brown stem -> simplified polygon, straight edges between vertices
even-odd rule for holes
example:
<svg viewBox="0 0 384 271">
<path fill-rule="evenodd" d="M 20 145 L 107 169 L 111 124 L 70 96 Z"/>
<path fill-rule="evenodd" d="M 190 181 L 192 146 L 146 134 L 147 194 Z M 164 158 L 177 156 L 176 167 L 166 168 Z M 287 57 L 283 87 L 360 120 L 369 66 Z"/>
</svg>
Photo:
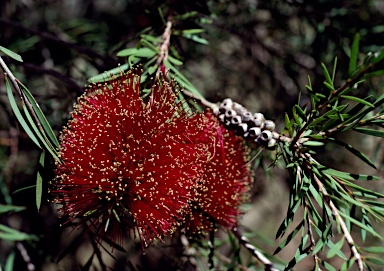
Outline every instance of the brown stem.
<svg viewBox="0 0 384 271">
<path fill-rule="evenodd" d="M 265 271 L 280 271 L 274 267 L 272 262 L 267 258 L 254 246 L 249 242 L 249 240 L 240 233 L 237 227 L 232 227 L 231 231 L 234 235 L 245 248 L 252 253 L 252 255 L 256 258 L 264 265 L 265 269 Z"/>
<path fill-rule="evenodd" d="M 168 58 L 170 41 L 172 25 L 172 21 L 171 18 L 168 18 L 168 20 L 166 24 L 166 27 L 163 33 L 163 40 L 160 47 L 160 53 L 156 62 L 156 66 L 158 67 L 156 75 L 156 78 L 159 78 L 161 71 L 162 73 L 161 67 Z M 166 74 L 166 71 L 164 71 L 164 74 Z"/>
<path fill-rule="evenodd" d="M 359 271 L 363 271 L 364 269 L 363 264 L 363 260 L 355 245 L 355 243 L 344 221 L 339 212 L 339 211 L 331 199 L 326 189 L 320 179 L 315 175 L 313 175 L 313 177 L 319 189 L 323 196 L 326 200 L 325 201 L 330 208 L 334 217 L 339 224 L 345 239 L 348 243 L 353 254 Z M 303 155 L 303 158 L 310 158 L 314 163 L 318 162 L 312 158 L 311 158 L 310 154 L 306 154 L 306 156 Z"/>
</svg>

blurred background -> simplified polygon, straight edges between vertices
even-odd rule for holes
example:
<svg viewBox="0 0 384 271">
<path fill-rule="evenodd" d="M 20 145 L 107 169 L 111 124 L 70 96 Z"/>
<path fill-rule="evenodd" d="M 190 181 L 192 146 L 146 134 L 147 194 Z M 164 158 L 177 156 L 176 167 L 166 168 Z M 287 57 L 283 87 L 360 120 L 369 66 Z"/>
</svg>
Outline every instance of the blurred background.
<svg viewBox="0 0 384 271">
<path fill-rule="evenodd" d="M 196 19 L 175 23 L 177 29 L 202 28 L 206 31 L 202 35 L 210 44 L 200 44 L 181 37 L 172 36 L 171 41 L 184 63 L 180 70 L 207 99 L 215 102 L 227 97 L 241 103 L 253 112 L 262 112 L 267 118 L 276 121 L 279 131 L 283 128 L 284 112 L 289 113 L 303 91 L 301 102 L 306 103 L 305 86 L 309 75 L 314 89 L 321 89 L 324 80 L 320 66 L 321 61 L 331 70 L 335 56 L 339 60 L 336 77 L 339 85 L 348 78 L 349 49 L 355 34 L 361 33 L 361 54 L 378 51 L 384 44 L 384 1 L 378 0 L 281 0 L 197 1 L 61 0 L 22 0 L 18 1 L 2 0 L 0 4 L 0 45 L 10 49 L 22 56 L 24 62 L 20 63 L 7 57 L 3 58 L 14 74 L 34 95 L 57 135 L 67 121 L 77 96 L 82 94 L 88 78 L 125 63 L 126 59 L 117 57 L 116 53 L 125 48 L 135 47 L 139 39 L 139 33 L 150 26 L 153 35 L 161 35 L 165 27 L 160 15 L 159 9 L 166 15 L 171 4 L 179 14 L 196 11 Z M 33 187 L 13 194 L 15 190 L 35 184 L 39 151 L 17 123 L 7 99 L 3 82 L 0 85 L 0 203 L 4 204 L 10 201 L 15 205 L 27 206 L 26 210 L 18 213 L 1 215 L 1 223 L 41 237 L 37 243 L 23 243 L 37 270 L 81 270 L 93 251 L 91 243 L 85 239 L 72 247 L 67 256 L 57 264 L 56 259 L 77 235 L 61 228 L 53 207 L 48 201 L 47 186 L 45 181 L 43 203 L 39 213 L 35 207 L 35 192 Z M 272 240 L 285 214 L 289 193 L 289 180 L 284 170 L 278 167 L 272 170 L 266 170 L 271 162 L 267 155 L 258 160 L 251 202 L 245 208 L 248 212 L 241 218 L 245 231 L 254 232 L 252 241 L 269 252 L 273 252 L 278 243 L 265 240 Z M 193 265 L 180 263 L 181 251 L 179 246 L 167 243 L 149 250 L 146 255 L 142 255 L 140 244 L 128 243 L 129 258 L 117 253 L 118 262 L 106 258 L 106 265 L 122 270 L 195 270 Z M 363 167 L 349 156 L 336 149 L 330 153 L 325 149 L 327 156 L 324 160 L 334 167 L 361 173 L 381 175 Z M 349 140 L 370 157 L 381 170 L 382 143 L 369 139 L 354 142 L 353 134 Z M 359 91 L 376 95 L 383 93 L 383 81 L 378 79 Z M 14 243 L 0 240 L 0 263 L 4 263 Z M 276 256 L 289 261 L 295 250 L 294 242 L 291 251 L 288 247 Z M 18 251 L 15 270 L 27 270 L 26 264 Z M 296 270 L 310 270 L 311 263 L 304 263 Z M 45 180 L 53 177 L 48 165 Z M 379 192 L 383 183 L 375 183 Z"/>
</svg>

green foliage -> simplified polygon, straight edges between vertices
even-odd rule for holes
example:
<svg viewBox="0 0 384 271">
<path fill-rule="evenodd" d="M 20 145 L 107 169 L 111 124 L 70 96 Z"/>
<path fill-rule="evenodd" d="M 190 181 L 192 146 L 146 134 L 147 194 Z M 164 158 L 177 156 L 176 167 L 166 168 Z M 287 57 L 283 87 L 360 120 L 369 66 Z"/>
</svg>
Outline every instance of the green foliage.
<svg viewBox="0 0 384 271">
<path fill-rule="evenodd" d="M 339 270 L 373 270 L 370 264 L 383 265 L 380 255 L 372 258 L 371 254 L 384 254 L 384 249 L 375 246 L 364 247 L 354 241 L 357 231 L 363 242 L 372 237 L 382 239 L 380 232 L 372 225 L 384 219 L 384 195 L 367 188 L 377 177 L 357 172 L 346 172 L 322 162 L 320 153 L 336 146 L 351 153 L 364 163 L 375 169 L 378 163 L 360 151 L 352 144 L 344 141 L 340 135 L 350 131 L 355 136 L 384 138 L 384 94 L 379 96 L 373 91 L 366 91 L 372 87 L 372 78 L 383 75 L 384 50 L 374 53 L 366 54 L 369 48 L 378 49 L 375 44 L 367 45 L 370 34 L 383 33 L 383 25 L 379 25 L 356 32 L 354 27 L 348 28 L 346 36 L 354 37 L 348 45 L 349 38 L 345 36 L 343 48 L 339 48 L 340 40 L 331 40 L 333 31 L 345 31 L 342 22 L 347 20 L 348 8 L 337 5 L 320 16 L 321 21 L 315 21 L 319 16 L 294 17 L 297 7 L 274 1 L 265 3 L 259 10 L 264 11 L 268 8 L 272 15 L 265 27 L 270 36 L 263 37 L 256 35 L 255 40 L 249 40 L 257 29 L 249 18 L 257 18 L 252 12 L 253 7 L 243 8 L 249 17 L 241 16 L 232 21 L 226 12 L 238 12 L 245 4 L 241 0 L 238 7 L 224 8 L 222 4 L 212 5 L 215 12 L 229 18 L 224 24 L 220 21 L 211 27 L 222 27 L 242 41 L 240 48 L 248 60 L 250 52 L 262 53 L 265 57 L 252 63 L 252 69 L 236 50 L 227 45 L 228 56 L 223 53 L 218 45 L 203 38 L 207 26 L 215 16 L 204 17 L 198 12 L 189 10 L 173 14 L 173 20 L 169 21 L 164 15 L 167 9 L 163 5 L 157 11 L 160 20 L 136 34 L 134 39 L 125 41 L 110 48 L 106 40 L 106 25 L 90 20 L 71 20 L 59 25 L 60 34 L 68 38 L 57 42 L 85 54 L 86 63 L 83 76 L 89 76 L 89 70 L 99 70 L 106 66 L 97 64 L 112 57 L 103 58 L 98 52 L 106 51 L 113 52 L 124 64 L 111 69 L 117 65 L 107 65 L 107 71 L 89 78 L 89 83 L 106 82 L 112 76 L 140 65 L 142 72 L 143 96 L 150 94 L 147 86 L 158 78 L 162 72 L 192 94 L 197 101 L 204 99 L 200 91 L 187 76 L 184 64 L 188 60 L 180 45 L 192 43 L 196 48 L 208 44 L 219 52 L 213 59 L 225 59 L 232 53 L 237 60 L 213 64 L 215 69 L 226 69 L 230 72 L 244 65 L 241 76 L 220 76 L 220 80 L 215 80 L 215 91 L 224 89 L 229 80 L 236 80 L 235 89 L 245 93 L 252 92 L 256 82 L 252 82 L 252 90 L 246 89 L 247 81 L 243 80 L 249 71 L 270 78 L 273 85 L 280 85 L 284 91 L 288 79 L 294 78 L 294 84 L 299 85 L 298 74 L 303 74 L 301 68 L 306 65 L 305 61 L 297 62 L 302 57 L 324 61 L 316 71 L 308 70 L 307 96 L 302 95 L 297 104 L 292 105 L 284 99 L 274 99 L 273 105 L 279 104 L 280 100 L 289 107 L 290 113 L 285 113 L 285 123 L 276 152 L 277 159 L 283 160 L 290 175 L 288 210 L 275 236 L 281 240 L 274 253 L 278 253 L 298 238 L 300 243 L 288 263 L 280 261 L 259 247 L 254 246 L 269 258 L 278 270 L 289 270 L 308 257 L 313 258 L 314 270 L 338 270 L 331 264 L 333 257 L 343 261 Z M 50 157 L 60 162 L 57 152 L 59 145 L 54 131 L 34 97 L 41 94 L 33 91 L 34 95 L 19 80 L 13 81 L 8 75 L 5 79 L 5 87 L 10 106 L 18 122 L 41 152 L 35 185 L 17 189 L 12 195 L 35 188 L 36 204 L 38 211 L 41 206 L 44 185 L 43 172 Z M 190 255 L 185 253 L 189 261 L 197 261 L 196 266 L 202 270 L 206 269 L 208 258 L 216 267 L 220 264 L 227 270 L 245 269 L 256 270 L 266 269 L 260 261 L 254 258 L 248 262 L 244 261 L 240 248 L 240 242 L 231 232 L 224 238 L 217 238 L 210 241 L 198 239 L 183 247 L 195 252 Z M 0 238 L 11 241 L 38 241 L 37 235 L 21 232 L 0 223 Z M 18 48 L 18 52 L 27 52 L 41 46 L 41 40 L 55 41 L 55 37 L 36 33 L 29 38 L 15 44 L 12 48 Z M 81 270 L 90 270 L 96 258 L 102 263 L 99 244 L 92 244 L 94 251 L 83 265 Z M 278 25 L 294 25 L 294 19 L 307 22 L 299 27 L 303 37 L 295 34 L 286 39 L 286 35 L 292 34 L 292 27 L 280 31 Z M 200 111 L 200 104 L 179 93 L 179 99 L 184 101 L 185 111 L 192 111 L 191 105 Z M 0 205 L 0 214 L 25 210 L 24 206 L 16 206 L 11 205 Z M 71 245 L 64 250 L 59 259 L 73 251 L 83 240 L 78 236 Z M 13 270 L 15 253 L 11 252 L 5 261 L 5 270 Z M 23 61 L 19 55 L 1 46 L 0 51 L 16 61 Z M 301 7 L 308 12 L 323 12 L 321 3 L 313 3 L 312 8 Z M 262 82 L 256 95 L 277 94 L 264 89 L 269 85 Z M 68 41 L 82 42 L 96 51 L 76 46 Z M 220 248 L 226 249 L 229 245 L 230 249 L 226 259 L 219 252 Z M 281 72 L 279 61 L 286 58 L 284 63 L 287 74 Z M 239 20 L 245 20 L 242 31 L 236 26 Z M 109 241 L 113 248 L 125 252 L 123 248 Z M 302 51 L 304 45 L 315 50 L 310 52 Z M 334 58 L 332 69 L 327 68 L 335 54 L 339 56 Z M 251 231 L 245 235 L 251 239 L 256 233 Z M 316 29 L 315 37 L 310 38 L 311 30 Z M 284 46 L 275 42 L 281 36 Z M 81 68 L 75 66 L 70 73 Z M 258 244 L 261 238 L 253 238 Z M 137 44 L 132 48 L 132 41 Z"/>
<path fill-rule="evenodd" d="M 335 138 L 338 134 L 352 130 L 371 136 L 382 137 L 384 132 L 365 126 L 380 126 L 383 116 L 383 95 L 375 99 L 371 95 L 360 97 L 360 93 L 353 90 L 361 83 L 361 79 L 368 80 L 374 74 L 380 70 L 381 53 L 362 64 L 358 65 L 359 35 L 356 35 L 352 45 L 349 68 L 350 77 L 340 87 L 336 87 L 335 77 L 337 61 L 335 59 L 332 75 L 328 72 L 325 63 L 321 65 L 325 80 L 324 85 L 325 89 L 317 91 L 312 88 L 310 77 L 306 87 L 311 103 L 303 107 L 296 105 L 292 111 L 292 119 L 286 114 L 285 121 L 286 125 L 284 130 L 291 139 L 281 141 L 278 151 L 284 159 L 293 182 L 287 214 L 277 233 L 277 238 L 291 231 L 280 244 L 276 252 L 284 248 L 299 231 L 308 232 L 302 236 L 301 244 L 291 262 L 287 265 L 286 269 L 291 268 L 304 257 L 311 255 L 317 264 L 322 255 L 318 254 L 326 249 L 326 258 L 340 257 L 345 261 L 342 270 L 347 270 L 351 265 L 351 261 L 342 254 L 343 244 L 347 241 L 351 247 L 351 253 L 360 270 L 369 263 L 382 264 L 380 260 L 362 257 L 359 252 L 363 249 L 353 241 L 351 234 L 352 224 L 361 229 L 362 240 L 366 240 L 366 232 L 377 238 L 383 239 L 379 233 L 371 226 L 370 217 L 378 221 L 382 221 L 384 217 L 384 211 L 381 207 L 384 195 L 359 186 L 355 181 L 360 180 L 368 181 L 379 180 L 374 176 L 348 173 L 337 170 L 321 164 L 315 157 L 319 147 L 331 144 L 336 144 L 343 147 L 357 157 L 363 162 L 374 168 L 375 166 L 368 157 L 351 145 Z M 290 226 L 299 207 L 304 209 L 304 216 L 294 230 L 290 230 Z M 320 260 L 321 264 L 328 270 L 336 270 L 327 262 Z M 308 239 L 312 240 L 308 246 L 310 253 L 302 247 Z M 334 244 L 330 241 L 338 233 L 339 241 Z M 372 251 L 383 251 L 368 248 L 367 252 Z M 333 229 L 335 224 L 337 230 Z"/>
</svg>

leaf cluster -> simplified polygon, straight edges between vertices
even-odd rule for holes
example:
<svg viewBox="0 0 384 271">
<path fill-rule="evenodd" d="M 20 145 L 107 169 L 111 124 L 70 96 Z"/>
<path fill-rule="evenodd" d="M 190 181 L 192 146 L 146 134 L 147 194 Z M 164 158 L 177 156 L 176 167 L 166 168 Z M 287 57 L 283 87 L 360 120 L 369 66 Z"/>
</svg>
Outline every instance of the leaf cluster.
<svg viewBox="0 0 384 271">
<path fill-rule="evenodd" d="M 321 266 L 327 270 L 337 270 L 327 261 L 334 257 L 339 257 L 344 261 L 339 270 L 350 270 L 355 262 L 359 270 L 371 269 L 370 263 L 383 264 L 379 259 L 363 256 L 364 249 L 353 240 L 351 233 L 353 228 L 359 228 L 362 241 L 366 241 L 367 233 L 377 238 L 382 239 L 381 235 L 372 227 L 372 221 L 382 221 L 384 217 L 383 201 L 384 195 L 359 185 L 356 181 L 374 181 L 379 179 L 373 176 L 343 172 L 322 164 L 316 158 L 317 152 L 323 150 L 327 144 L 336 144 L 353 154 L 363 162 L 374 168 L 374 163 L 364 154 L 351 145 L 337 138 L 338 134 L 353 130 L 368 135 L 378 137 L 383 137 L 382 127 L 384 94 L 377 98 L 370 96 L 360 97 L 359 88 L 365 81 L 382 72 L 383 50 L 369 56 L 359 65 L 358 60 L 359 36 L 357 33 L 352 45 L 348 72 L 350 77 L 337 88 L 335 78 L 337 67 L 337 59 L 335 59 L 333 68 L 330 73 L 323 63 L 322 68 L 324 79 L 323 88 L 319 91 L 313 89 L 310 78 L 306 87 L 310 103 L 303 105 L 299 103 L 292 109 L 292 117 L 286 114 L 284 131 L 291 140 L 283 140 L 279 145 L 278 153 L 284 160 L 292 180 L 287 214 L 278 231 L 276 237 L 286 236 L 280 244 L 275 253 L 283 249 L 300 232 L 301 244 L 297 249 L 294 257 L 286 267 L 286 271 L 306 257 L 313 257 L 315 264 L 314 270 L 318 270 Z M 300 223 L 291 231 L 291 224 L 296 218 Z M 351 256 L 347 257 L 345 252 L 346 242 L 349 246 Z M 303 215 L 296 215 L 299 208 L 303 209 Z"/>
</svg>

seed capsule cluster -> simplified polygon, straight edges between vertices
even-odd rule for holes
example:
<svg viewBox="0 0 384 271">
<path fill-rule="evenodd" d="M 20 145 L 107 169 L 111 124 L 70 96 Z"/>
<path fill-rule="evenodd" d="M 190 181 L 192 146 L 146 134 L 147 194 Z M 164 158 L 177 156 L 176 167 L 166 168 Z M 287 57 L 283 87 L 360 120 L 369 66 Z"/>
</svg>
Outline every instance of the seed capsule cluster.
<svg viewBox="0 0 384 271">
<path fill-rule="evenodd" d="M 251 140 L 258 145 L 262 145 L 271 148 L 276 145 L 276 140 L 273 136 L 273 132 L 275 128 L 275 124 L 273 121 L 265 119 L 263 113 L 253 113 L 253 114 L 240 104 L 236 102 L 234 102 L 229 98 L 225 98 L 218 107 L 213 109 L 213 113 L 218 116 L 218 119 L 227 127 L 234 130 L 236 134 L 243 136 L 247 140 Z"/>
</svg>

